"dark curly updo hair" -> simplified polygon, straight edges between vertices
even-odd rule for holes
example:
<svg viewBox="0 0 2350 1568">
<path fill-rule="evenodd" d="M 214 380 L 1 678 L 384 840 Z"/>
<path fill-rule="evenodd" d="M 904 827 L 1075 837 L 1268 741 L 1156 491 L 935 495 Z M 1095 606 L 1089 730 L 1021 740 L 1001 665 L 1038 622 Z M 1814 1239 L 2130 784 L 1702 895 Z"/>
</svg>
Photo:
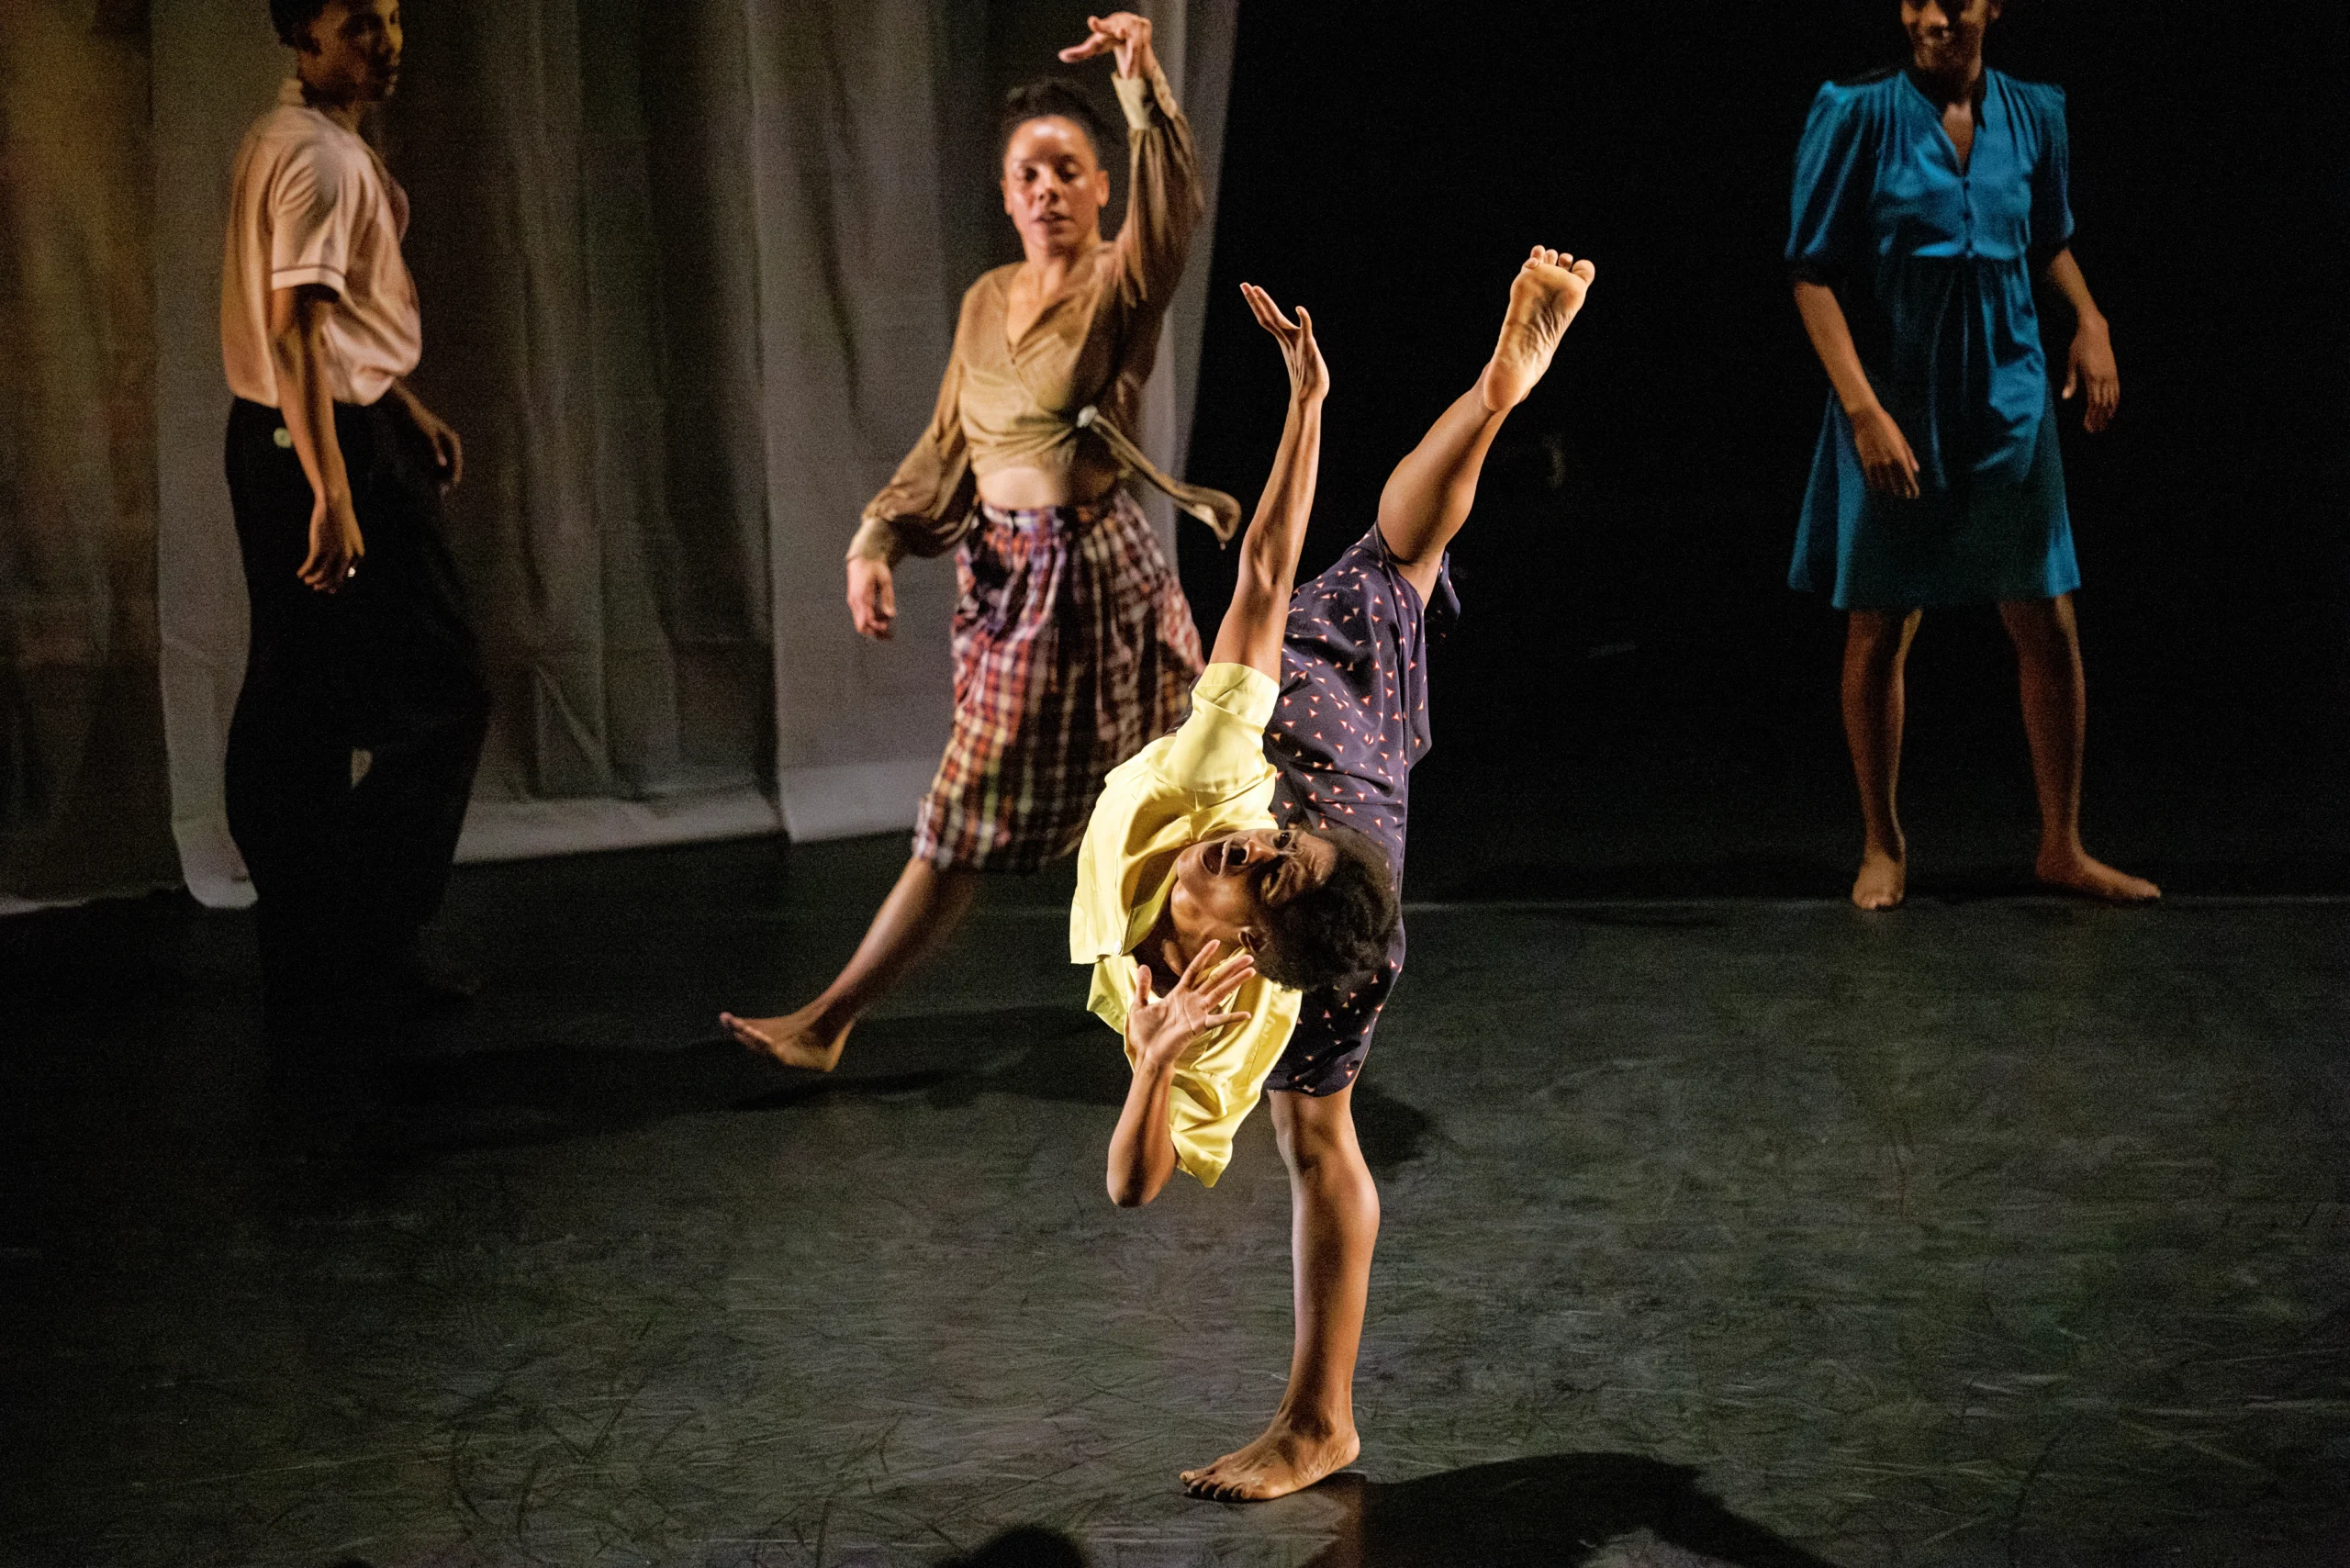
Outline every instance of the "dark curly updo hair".
<svg viewBox="0 0 2350 1568">
<path fill-rule="evenodd" d="M 1109 122 L 1082 85 L 1069 77 L 1053 75 L 1037 78 L 1013 87 L 1006 96 L 1000 122 L 997 162 L 1000 167 L 1012 138 L 1021 125 L 1036 118 L 1058 116 L 1076 123 L 1085 134 L 1100 163 L 1105 148 L 1118 145 Z"/>
<path fill-rule="evenodd" d="M 1268 943 L 1257 955 L 1257 970 L 1278 984 L 1300 991 L 1335 988 L 1372 972 L 1383 962 L 1401 914 L 1390 861 L 1379 844 L 1354 829 L 1334 825 L 1313 831 L 1338 852 L 1331 876 L 1316 888 L 1266 913 Z"/>
<path fill-rule="evenodd" d="M 324 11 L 328 0 L 269 0 L 269 11 L 273 25 L 282 43 L 286 47 L 299 50 L 309 47 L 309 28 Z"/>
</svg>

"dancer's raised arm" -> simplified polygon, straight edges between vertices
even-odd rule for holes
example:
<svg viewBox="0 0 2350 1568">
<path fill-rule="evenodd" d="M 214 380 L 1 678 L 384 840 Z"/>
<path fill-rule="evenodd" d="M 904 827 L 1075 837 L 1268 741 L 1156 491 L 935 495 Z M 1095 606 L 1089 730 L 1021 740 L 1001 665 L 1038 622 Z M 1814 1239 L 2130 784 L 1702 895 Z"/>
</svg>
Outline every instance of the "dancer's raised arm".
<svg viewBox="0 0 2350 1568">
<path fill-rule="evenodd" d="M 1128 197 L 1125 222 L 1113 242 L 1121 293 L 1129 304 L 1163 303 L 1181 283 L 1190 241 L 1203 212 L 1197 153 L 1191 129 L 1151 47 L 1152 23 L 1147 17 L 1124 11 L 1088 18 L 1088 39 L 1058 52 L 1061 62 L 1071 63 L 1110 53 L 1115 62 L 1113 86 L 1128 127 Z"/>
<path fill-rule="evenodd" d="M 1211 654 L 1211 663 L 1244 664 L 1279 680 L 1281 671 L 1281 644 L 1295 575 L 1316 484 L 1321 438 L 1321 411 L 1328 388 L 1329 374 L 1315 339 L 1310 314 L 1301 307 L 1292 323 L 1261 288 L 1244 283 L 1241 289 L 1259 322 L 1280 342 L 1288 369 L 1292 391 L 1284 427 L 1269 479 L 1241 545 L 1238 580 Z"/>
</svg>

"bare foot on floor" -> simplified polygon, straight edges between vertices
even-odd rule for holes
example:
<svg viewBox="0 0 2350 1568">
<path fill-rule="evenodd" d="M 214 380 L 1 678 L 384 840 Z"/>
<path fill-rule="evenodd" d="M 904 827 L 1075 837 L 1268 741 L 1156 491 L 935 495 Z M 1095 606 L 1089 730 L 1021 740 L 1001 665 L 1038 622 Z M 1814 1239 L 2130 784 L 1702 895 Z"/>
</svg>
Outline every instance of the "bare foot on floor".
<svg viewBox="0 0 2350 1568">
<path fill-rule="evenodd" d="M 1877 911 L 1890 910 L 1899 905 L 1906 896 L 1906 862 L 1882 851 L 1866 850 L 1851 893 L 1852 902 L 1862 910 Z"/>
<path fill-rule="evenodd" d="M 1513 282 L 1509 304 L 1496 349 L 1479 383 L 1480 398 L 1489 410 L 1503 413 L 1523 400 L 1546 373 L 1561 336 L 1581 308 L 1596 271 L 1592 262 L 1537 245 Z"/>
<path fill-rule="evenodd" d="M 825 1019 L 822 1005 L 815 1002 L 793 1014 L 750 1020 L 722 1011 L 718 1021 L 733 1038 L 746 1047 L 787 1066 L 827 1072 L 835 1068 L 855 1021 L 835 1025 Z"/>
<path fill-rule="evenodd" d="M 1181 1479 L 1192 1495 L 1229 1502 L 1268 1500 L 1306 1488 L 1354 1462 L 1360 1449 L 1358 1434 L 1350 1425 L 1341 1431 L 1320 1437 L 1293 1430 L 1278 1419 L 1255 1441 L 1203 1468 L 1181 1473 Z"/>
<path fill-rule="evenodd" d="M 2039 880 L 2053 889 L 2125 906 L 2159 901 L 2160 890 L 2151 881 L 2123 873 L 2076 848 L 2069 852 L 2042 852 L 2035 864 L 2035 874 Z"/>
</svg>

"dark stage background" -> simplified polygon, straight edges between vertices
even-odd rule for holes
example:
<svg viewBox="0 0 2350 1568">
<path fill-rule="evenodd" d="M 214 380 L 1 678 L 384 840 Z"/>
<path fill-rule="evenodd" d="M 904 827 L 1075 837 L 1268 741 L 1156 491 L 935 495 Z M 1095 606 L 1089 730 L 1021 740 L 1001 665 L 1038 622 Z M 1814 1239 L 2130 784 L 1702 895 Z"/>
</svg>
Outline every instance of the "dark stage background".
<svg viewBox="0 0 2350 1568">
<path fill-rule="evenodd" d="M 1508 425 L 1454 561 L 1467 615 L 1435 673 L 1438 744 L 1415 791 L 1415 894 L 1838 890 L 1859 836 L 1834 698 L 1842 618 L 1785 585 L 1794 524 L 1827 387 L 1794 314 L 1781 264 L 1795 140 L 1818 84 L 1905 57 L 1895 4 L 1816 6 L 1245 6 L 1226 142 L 1192 476 L 1254 500 L 1281 418 L 1278 364 L 1237 299 L 1242 278 L 1315 308 L 1335 377 L 1310 573 L 1370 525 L 1383 476 L 1488 353 L 1511 271 L 1536 241 L 1592 255 L 1601 275 L 1550 380 Z M 2344 548 L 2344 140 L 2333 98 L 2346 35 L 2337 8 L 2019 4 L 1991 31 L 1991 64 L 2068 89 L 2077 255 L 2112 328 L 2124 386 L 2119 424 L 2092 439 L 2065 406 L 2065 456 L 2086 586 L 2078 599 L 2091 690 L 2087 829 L 2091 849 L 2190 891 L 2350 889 L 2342 788 L 2350 594 Z M 1964 889 L 2022 876 L 2036 822 L 2005 641 L 1989 609 L 1930 614 L 1913 660 L 1905 810 L 1919 885 Z M 1184 579 L 1209 630 L 1227 598 L 1231 566 L 1198 531 L 1185 531 Z M 2043 333 L 2060 368 L 2072 317 L 2044 299 Z"/>
</svg>

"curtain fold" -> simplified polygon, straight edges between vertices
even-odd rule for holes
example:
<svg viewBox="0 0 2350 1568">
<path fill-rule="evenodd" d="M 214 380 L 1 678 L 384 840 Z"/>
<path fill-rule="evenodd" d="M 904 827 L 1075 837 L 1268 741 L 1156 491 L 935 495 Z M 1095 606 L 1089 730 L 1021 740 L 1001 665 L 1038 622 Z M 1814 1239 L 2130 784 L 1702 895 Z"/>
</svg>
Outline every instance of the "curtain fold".
<svg viewBox="0 0 2350 1568">
<path fill-rule="evenodd" d="M 153 436 L 154 315 L 151 297 L 147 47 L 140 28 L 86 0 L 11 0 L 0 8 L 0 912 L 93 895 L 143 890 L 175 880 L 157 668 Z"/>
<path fill-rule="evenodd" d="M 415 204 L 408 253 L 426 306 L 427 353 L 416 384 L 468 437 L 468 481 L 451 499 L 452 533 L 490 667 L 495 714 L 464 853 L 498 854 L 523 822 L 545 825 L 550 801 L 661 802 L 762 790 L 769 760 L 766 519 L 759 480 L 756 359 L 746 339 L 752 234 L 733 149 L 740 143 L 739 28 L 728 6 L 648 6 L 640 0 L 512 0 L 496 6 L 411 3 L 411 62 L 389 119 L 387 152 Z M 616 820 L 591 803 L 581 823 Z"/>
<path fill-rule="evenodd" d="M 946 739 L 952 689 L 942 633 L 955 597 L 951 572 L 934 566 L 900 573 L 896 590 L 904 634 L 888 644 L 857 639 L 845 612 L 843 553 L 860 510 L 894 467 L 931 410 L 953 332 L 943 260 L 933 0 L 800 0 L 749 8 L 748 58 L 768 505 L 771 521 L 778 786 L 786 825 L 794 837 L 817 838 L 907 826 Z"/>
</svg>

